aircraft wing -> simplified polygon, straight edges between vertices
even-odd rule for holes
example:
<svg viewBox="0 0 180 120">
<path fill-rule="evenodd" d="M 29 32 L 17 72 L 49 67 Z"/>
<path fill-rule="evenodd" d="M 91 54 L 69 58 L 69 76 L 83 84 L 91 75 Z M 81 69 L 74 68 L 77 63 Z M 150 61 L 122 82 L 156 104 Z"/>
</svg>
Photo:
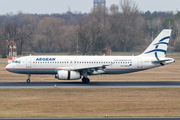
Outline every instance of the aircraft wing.
<svg viewBox="0 0 180 120">
<path fill-rule="evenodd" d="M 109 65 L 93 65 L 95 66 L 91 66 L 77 67 L 68 67 L 64 68 L 64 70 L 73 71 L 77 71 L 90 70 L 94 70 L 92 71 L 99 70 L 103 70 L 107 67 L 105 66 L 111 66 Z"/>
</svg>

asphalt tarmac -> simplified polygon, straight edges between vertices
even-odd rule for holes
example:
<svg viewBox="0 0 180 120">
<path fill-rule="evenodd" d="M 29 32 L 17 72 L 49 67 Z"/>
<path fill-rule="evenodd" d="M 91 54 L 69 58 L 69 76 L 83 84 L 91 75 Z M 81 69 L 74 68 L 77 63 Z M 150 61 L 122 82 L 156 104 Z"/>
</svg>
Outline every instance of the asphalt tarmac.
<svg viewBox="0 0 180 120">
<path fill-rule="evenodd" d="M 119 82 L 91 82 L 87 84 L 86 83 L 73 81 L 74 82 L 63 82 L 59 81 L 57 82 L 33 82 L 29 83 L 23 82 L 0 82 L 0 89 L 5 88 L 180 88 L 180 81 L 134 81 L 136 82 L 132 81 L 124 82 L 125 81 Z"/>
</svg>

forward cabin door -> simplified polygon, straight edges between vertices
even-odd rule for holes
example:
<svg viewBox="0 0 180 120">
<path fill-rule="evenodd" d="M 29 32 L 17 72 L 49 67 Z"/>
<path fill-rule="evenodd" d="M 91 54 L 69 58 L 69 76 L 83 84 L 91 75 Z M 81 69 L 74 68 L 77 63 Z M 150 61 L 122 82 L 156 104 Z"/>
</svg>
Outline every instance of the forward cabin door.
<svg viewBox="0 0 180 120">
<path fill-rule="evenodd" d="M 31 57 L 27 57 L 26 60 L 26 68 L 31 68 Z"/>
</svg>

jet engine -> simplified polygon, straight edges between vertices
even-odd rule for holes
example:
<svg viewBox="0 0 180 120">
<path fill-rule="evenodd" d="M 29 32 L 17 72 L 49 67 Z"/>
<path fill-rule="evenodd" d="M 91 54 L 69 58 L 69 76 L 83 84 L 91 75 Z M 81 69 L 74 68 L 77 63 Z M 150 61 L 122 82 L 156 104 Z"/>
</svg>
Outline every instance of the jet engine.
<svg viewBox="0 0 180 120">
<path fill-rule="evenodd" d="M 58 71 L 56 75 L 55 74 L 55 78 L 56 78 L 60 80 L 76 80 L 81 78 L 81 76 L 79 72 L 73 71 L 67 71 L 61 70 L 63 71 Z"/>
</svg>

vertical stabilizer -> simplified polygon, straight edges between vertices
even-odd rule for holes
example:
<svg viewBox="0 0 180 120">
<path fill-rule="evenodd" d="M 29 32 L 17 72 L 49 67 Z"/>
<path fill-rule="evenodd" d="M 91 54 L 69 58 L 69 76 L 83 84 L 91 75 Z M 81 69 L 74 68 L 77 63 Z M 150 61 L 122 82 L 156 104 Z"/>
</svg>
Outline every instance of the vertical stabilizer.
<svg viewBox="0 0 180 120">
<path fill-rule="evenodd" d="M 166 54 L 168 45 L 169 43 L 169 41 L 171 33 L 172 30 L 170 29 L 164 29 L 155 39 L 149 46 L 140 56 L 154 57 L 158 60 L 160 60 L 160 58 L 164 58 Z"/>
</svg>

